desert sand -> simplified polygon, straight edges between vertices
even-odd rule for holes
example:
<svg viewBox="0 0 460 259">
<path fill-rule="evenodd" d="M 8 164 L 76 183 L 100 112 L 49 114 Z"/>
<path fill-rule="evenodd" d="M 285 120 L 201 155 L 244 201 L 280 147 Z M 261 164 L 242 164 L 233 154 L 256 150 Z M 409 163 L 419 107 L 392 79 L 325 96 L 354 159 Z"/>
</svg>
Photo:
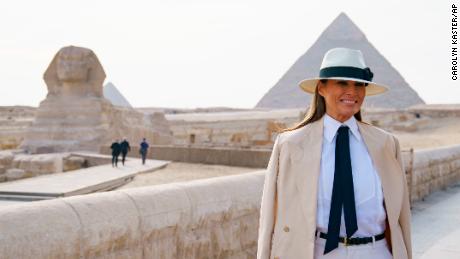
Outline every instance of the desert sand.
<svg viewBox="0 0 460 259">
<path fill-rule="evenodd" d="M 119 189 L 123 189 L 143 186 L 164 184 L 176 182 L 181 182 L 194 180 L 215 177 L 238 174 L 253 172 L 261 169 L 254 168 L 236 167 L 218 165 L 196 164 L 177 162 L 172 162 L 164 168 L 153 172 L 152 173 L 140 174 L 135 177 L 133 181 L 119 188 Z"/>
<path fill-rule="evenodd" d="M 456 145 L 460 144 L 460 121 L 456 118 L 442 118 L 438 119 L 434 119 L 419 129 L 415 132 L 400 132 L 396 131 L 392 133 L 397 136 L 401 144 L 402 149 L 407 149 L 414 148 L 415 150 L 420 149 L 434 148 L 444 146 Z"/>
</svg>

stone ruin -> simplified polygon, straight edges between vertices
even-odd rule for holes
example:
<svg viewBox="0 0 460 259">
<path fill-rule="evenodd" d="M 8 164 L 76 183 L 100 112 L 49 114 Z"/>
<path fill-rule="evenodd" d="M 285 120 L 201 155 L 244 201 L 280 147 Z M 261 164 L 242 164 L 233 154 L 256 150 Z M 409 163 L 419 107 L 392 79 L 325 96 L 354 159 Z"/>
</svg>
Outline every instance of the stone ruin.
<svg viewBox="0 0 460 259">
<path fill-rule="evenodd" d="M 20 147 L 31 153 L 42 153 L 63 152 L 79 150 L 99 152 L 102 146 L 110 145 L 113 140 L 125 137 L 134 144 L 145 136 L 152 144 L 168 144 L 172 142 L 172 136 L 168 123 L 163 114 L 145 115 L 131 108 L 115 107 L 103 96 L 103 83 L 106 77 L 103 67 L 92 50 L 85 48 L 73 46 L 68 46 L 61 49 L 54 57 L 44 75 L 44 80 L 48 89 L 46 99 L 41 102 L 36 112 L 35 119 L 31 126 L 27 130 L 25 138 Z"/>
</svg>

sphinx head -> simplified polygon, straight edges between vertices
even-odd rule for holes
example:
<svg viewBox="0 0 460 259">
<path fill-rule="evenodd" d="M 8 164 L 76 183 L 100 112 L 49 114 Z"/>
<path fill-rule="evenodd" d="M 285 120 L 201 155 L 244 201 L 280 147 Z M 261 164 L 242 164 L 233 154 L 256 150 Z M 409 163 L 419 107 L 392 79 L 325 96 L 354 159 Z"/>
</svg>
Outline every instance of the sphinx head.
<svg viewBox="0 0 460 259">
<path fill-rule="evenodd" d="M 63 82 L 83 82 L 87 81 L 90 67 L 90 62 L 89 62 L 91 51 L 87 49 L 75 47 L 70 46 L 62 49 L 58 52 L 57 57 L 56 71 L 58 79 Z"/>
<path fill-rule="evenodd" d="M 73 46 L 69 46 L 63 48 L 56 54 L 44 75 L 44 79 L 47 86 L 49 95 L 91 95 L 101 97 L 102 95 L 102 85 L 106 75 L 97 57 L 90 49 Z"/>
</svg>

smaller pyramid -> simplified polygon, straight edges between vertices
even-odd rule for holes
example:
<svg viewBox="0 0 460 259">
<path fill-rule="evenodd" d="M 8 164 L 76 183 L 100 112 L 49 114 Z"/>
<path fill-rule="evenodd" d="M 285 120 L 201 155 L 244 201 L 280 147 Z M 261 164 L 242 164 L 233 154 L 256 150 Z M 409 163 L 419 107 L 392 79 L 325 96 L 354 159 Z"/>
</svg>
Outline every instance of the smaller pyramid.
<svg viewBox="0 0 460 259">
<path fill-rule="evenodd" d="M 103 94 L 105 98 L 111 102 L 114 106 L 118 106 L 132 108 L 131 104 L 127 101 L 127 100 L 119 91 L 113 83 L 109 82 L 103 87 Z"/>
</svg>

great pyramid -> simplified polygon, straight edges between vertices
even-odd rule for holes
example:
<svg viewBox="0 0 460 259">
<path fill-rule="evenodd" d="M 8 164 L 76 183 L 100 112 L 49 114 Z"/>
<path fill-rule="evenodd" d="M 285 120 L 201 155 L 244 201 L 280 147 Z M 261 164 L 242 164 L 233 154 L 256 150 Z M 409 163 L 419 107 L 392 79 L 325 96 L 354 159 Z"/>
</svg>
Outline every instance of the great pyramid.
<svg viewBox="0 0 460 259">
<path fill-rule="evenodd" d="M 103 87 L 103 94 L 105 98 L 109 100 L 112 104 L 112 105 L 117 106 L 132 108 L 131 104 L 127 101 L 127 100 L 119 91 L 115 86 L 113 83 L 109 82 Z"/>
<path fill-rule="evenodd" d="M 362 50 L 366 63 L 374 73 L 374 77 L 373 81 L 381 83 L 388 86 L 391 89 L 382 95 L 366 97 L 364 107 L 393 108 L 403 108 L 418 104 L 424 104 L 424 102 L 412 88 L 408 84 L 401 75 L 374 47 L 367 39 L 363 32 L 354 24 L 346 14 L 342 12 L 326 29 L 304 55 L 301 56 L 282 77 L 263 97 L 257 104 L 255 108 L 300 108 L 308 106 L 310 102 L 310 95 L 302 91 L 298 86 L 298 82 L 305 78 L 316 77 L 319 73 L 319 69 L 323 56 L 329 49 L 337 47 L 345 47 Z"/>
</svg>

